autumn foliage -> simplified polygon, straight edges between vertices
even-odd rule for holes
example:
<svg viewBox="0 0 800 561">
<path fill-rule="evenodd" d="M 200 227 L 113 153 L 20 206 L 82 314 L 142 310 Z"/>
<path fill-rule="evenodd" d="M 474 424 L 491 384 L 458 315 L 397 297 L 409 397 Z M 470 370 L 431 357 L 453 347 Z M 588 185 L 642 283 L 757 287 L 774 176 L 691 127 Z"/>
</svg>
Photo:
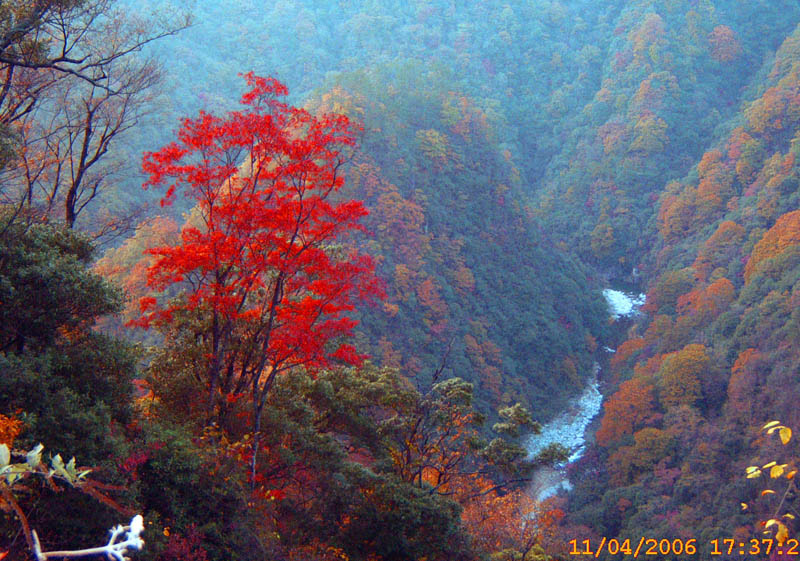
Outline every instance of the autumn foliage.
<svg viewBox="0 0 800 561">
<path fill-rule="evenodd" d="M 340 362 L 358 364 L 363 357 L 340 338 L 349 335 L 357 322 L 348 316 L 355 302 L 380 295 L 381 289 L 373 274 L 373 259 L 341 244 L 349 233 L 360 230 L 359 219 L 368 213 L 360 201 L 337 199 L 336 194 L 343 184 L 342 166 L 355 144 L 354 130 L 345 116 L 337 115 L 315 116 L 278 100 L 288 92 L 277 80 L 258 77 L 251 73 L 244 76 L 251 89 L 240 99 L 245 109 L 220 118 L 206 113 L 184 121 L 177 141 L 144 156 L 143 169 L 150 175 L 145 187 L 167 188 L 161 204 L 169 204 L 180 189 L 196 204 L 192 217 L 182 231 L 180 243 L 148 250 L 156 259 L 148 271 L 148 286 L 158 291 L 177 285 L 185 294 L 164 304 L 152 296 L 141 299 L 142 318 L 135 323 L 144 327 L 155 325 L 167 331 L 194 322 L 195 338 L 204 352 L 193 367 L 204 384 L 206 419 L 222 419 L 241 395 L 250 395 L 253 429 L 258 434 L 261 411 L 277 374 L 302 366 L 312 371 Z"/>
<path fill-rule="evenodd" d="M 702 324 L 711 321 L 724 311 L 733 300 L 735 293 L 733 284 L 727 278 L 720 278 L 706 287 L 694 289 L 678 298 L 678 310 L 681 314 L 692 318 L 696 324 Z"/>
<path fill-rule="evenodd" d="M 490 493 L 478 496 L 467 503 L 462 514 L 462 520 L 474 538 L 475 544 L 485 551 L 495 552 L 499 559 L 524 559 L 543 554 L 542 544 L 560 540 L 558 523 L 564 516 L 564 512 L 558 508 L 551 508 L 549 504 L 533 500 L 525 491 L 517 489 L 501 495 Z"/>
<path fill-rule="evenodd" d="M 607 446 L 613 442 L 619 441 L 623 436 L 633 434 L 634 430 L 646 423 L 654 415 L 654 407 L 653 386 L 638 378 L 634 378 L 622 383 L 618 391 L 609 398 L 604 405 L 604 414 L 600 428 L 596 434 L 597 442 L 602 446 Z"/>
<path fill-rule="evenodd" d="M 629 339 L 622 343 L 616 350 L 610 361 L 610 365 L 612 370 L 615 374 L 619 374 L 622 366 L 626 364 L 632 356 L 642 350 L 646 343 L 644 339 L 645 338 L 638 337 Z"/>
<path fill-rule="evenodd" d="M 666 355 L 659 371 L 659 400 L 664 408 L 680 405 L 696 405 L 703 395 L 701 384 L 701 378 L 708 375 L 711 361 L 704 346 L 699 344 L 691 344 L 678 351 Z"/>
<path fill-rule="evenodd" d="M 713 271 L 721 267 L 726 267 L 738 255 L 741 243 L 745 235 L 745 228 L 730 220 L 722 222 L 714 233 L 700 248 L 696 259 L 692 266 L 700 280 L 706 281 Z"/>
<path fill-rule="evenodd" d="M 22 422 L 13 416 L 7 416 L 0 413 L 0 444 L 4 444 L 10 448 L 13 446 L 14 441 L 21 431 L 23 426 Z"/>
<path fill-rule="evenodd" d="M 765 358 L 760 352 L 753 348 L 749 348 L 740 352 L 731 369 L 731 374 L 728 385 L 728 411 L 734 417 L 748 421 L 752 420 L 754 409 L 754 397 L 759 386 L 764 377 Z"/>
<path fill-rule="evenodd" d="M 741 47 L 734 32 L 727 25 L 717 25 L 709 35 L 708 39 L 712 57 L 719 62 L 730 62 L 736 59 L 741 53 Z"/>
<path fill-rule="evenodd" d="M 754 248 L 745 269 L 745 280 L 749 282 L 754 274 L 759 269 L 759 264 L 767 259 L 777 256 L 789 247 L 800 243 L 800 209 L 785 214 L 779 218 L 773 227 L 767 231 Z"/>
</svg>

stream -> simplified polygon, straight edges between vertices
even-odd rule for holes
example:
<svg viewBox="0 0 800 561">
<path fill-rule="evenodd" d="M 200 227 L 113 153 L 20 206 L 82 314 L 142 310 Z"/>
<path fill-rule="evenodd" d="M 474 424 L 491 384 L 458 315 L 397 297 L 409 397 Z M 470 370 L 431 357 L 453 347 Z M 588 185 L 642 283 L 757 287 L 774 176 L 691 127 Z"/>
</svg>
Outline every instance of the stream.
<svg viewBox="0 0 800 561">
<path fill-rule="evenodd" d="M 567 465 L 580 459 L 585 446 L 586 429 L 601 409 L 603 397 L 599 390 L 598 376 L 599 365 L 595 363 L 592 375 L 582 393 L 573 399 L 565 411 L 543 426 L 541 435 L 531 435 L 526 445 L 530 458 L 551 443 L 560 443 L 567 448 L 570 454 L 568 461 L 553 468 L 548 467 L 540 468 L 534 473 L 531 488 L 531 492 L 536 499 L 541 500 L 556 494 L 561 490 L 569 490 L 571 486 L 566 474 Z M 605 288 L 603 295 L 608 305 L 610 315 L 615 319 L 637 314 L 645 299 L 646 295 L 619 291 Z M 613 348 L 606 351 L 613 352 Z"/>
</svg>

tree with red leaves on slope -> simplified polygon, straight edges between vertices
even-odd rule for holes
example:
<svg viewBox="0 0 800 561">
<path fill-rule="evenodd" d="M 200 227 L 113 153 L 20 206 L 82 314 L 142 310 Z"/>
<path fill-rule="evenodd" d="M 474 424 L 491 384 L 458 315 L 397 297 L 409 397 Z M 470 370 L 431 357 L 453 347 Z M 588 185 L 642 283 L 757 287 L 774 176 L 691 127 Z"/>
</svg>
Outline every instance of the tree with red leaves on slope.
<svg viewBox="0 0 800 561">
<path fill-rule="evenodd" d="M 288 93 L 286 87 L 274 79 L 257 77 L 251 73 L 244 76 L 251 89 L 240 99 L 245 109 L 220 118 L 206 113 L 184 121 L 177 141 L 144 156 L 143 168 L 150 176 L 145 186 L 167 187 L 162 205 L 171 203 L 178 189 L 196 202 L 195 217 L 183 228 L 180 244 L 148 250 L 157 259 L 149 269 L 148 284 L 156 291 L 179 285 L 184 294 L 164 304 L 151 297 L 141 299 L 142 316 L 135 324 L 175 329 L 189 315 L 195 318 L 193 336 L 202 352 L 197 353 L 193 370 L 205 388 L 205 423 L 222 422 L 239 396 L 250 396 L 253 434 L 251 468 L 255 478 L 262 412 L 276 375 L 301 366 L 311 371 L 340 363 L 357 364 L 364 358 L 341 339 L 350 334 L 357 322 L 348 316 L 356 301 L 383 295 L 370 257 L 341 246 L 342 238 L 363 228 L 358 221 L 368 212 L 359 200 L 333 200 L 343 183 L 342 166 L 355 144 L 353 128 L 344 115 L 315 116 L 277 100 Z"/>
</svg>

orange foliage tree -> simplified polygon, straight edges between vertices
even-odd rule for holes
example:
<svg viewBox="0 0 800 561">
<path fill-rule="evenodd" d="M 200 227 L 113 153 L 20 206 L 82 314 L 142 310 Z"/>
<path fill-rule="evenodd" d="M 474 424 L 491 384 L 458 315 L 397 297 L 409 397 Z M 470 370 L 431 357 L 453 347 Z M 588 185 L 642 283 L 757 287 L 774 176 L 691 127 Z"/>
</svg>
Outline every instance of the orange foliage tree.
<svg viewBox="0 0 800 561">
<path fill-rule="evenodd" d="M 644 338 L 640 337 L 636 337 L 627 340 L 620 345 L 610 360 L 610 366 L 612 371 L 615 375 L 619 375 L 621 373 L 621 369 L 628 361 L 632 356 L 642 350 L 646 343 Z"/>
<path fill-rule="evenodd" d="M 386 438 L 394 470 L 403 480 L 432 494 L 451 498 L 463 507 L 461 519 L 478 549 L 490 554 L 502 554 L 498 559 L 522 559 L 531 552 L 542 553 L 541 544 L 554 538 L 555 525 L 564 515 L 560 510 L 542 505 L 533 500 L 519 484 L 527 482 L 532 467 L 538 463 L 565 460 L 565 452 L 556 448 L 546 449 L 538 460 L 528 461 L 526 450 L 511 440 L 499 437 L 487 442 L 482 439 L 479 430 L 484 418 L 472 408 L 472 385 L 456 377 L 436 383 L 424 396 L 410 389 L 395 405 L 397 414 L 387 416 L 378 432 Z M 537 434 L 539 427 L 524 408 L 519 404 L 499 410 L 500 422 L 494 425 L 493 430 L 513 439 L 519 437 L 523 426 Z"/>
<path fill-rule="evenodd" d="M 708 36 L 708 40 L 711 52 L 711 56 L 718 62 L 730 62 L 736 59 L 741 54 L 742 50 L 740 45 L 733 30 L 727 26 L 723 25 L 717 25 Z"/>
<path fill-rule="evenodd" d="M 109 249 L 95 265 L 95 270 L 104 277 L 114 281 L 123 288 L 126 300 L 122 315 L 125 322 L 133 320 L 139 315 L 139 299 L 150 294 L 150 289 L 147 285 L 147 269 L 155 263 L 155 257 L 145 252 L 151 247 L 175 244 L 179 238 L 179 227 L 171 218 L 159 216 L 138 225 L 133 236 L 125 241 L 120 247 Z"/>
<path fill-rule="evenodd" d="M 424 257 L 430 250 L 430 235 L 424 232 L 425 212 L 421 205 L 411 198 L 403 197 L 395 185 L 380 183 L 378 189 L 380 193 L 373 209 L 376 219 L 375 232 L 379 242 L 384 246 L 386 251 L 390 250 L 398 255 L 406 265 L 417 271 L 422 267 Z"/>
<path fill-rule="evenodd" d="M 722 153 L 715 149 L 704 154 L 698 167 L 700 181 L 697 187 L 698 210 L 705 218 L 709 217 L 715 212 L 721 209 L 734 193 L 732 186 L 733 182 L 733 172 L 730 168 L 722 159 Z"/>
<path fill-rule="evenodd" d="M 659 233 L 668 242 L 673 242 L 687 236 L 692 230 L 696 223 L 697 197 L 697 189 L 690 186 L 684 188 L 678 193 L 672 193 L 665 196 L 660 203 L 657 217 Z"/>
<path fill-rule="evenodd" d="M 663 19 L 658 14 L 651 12 L 646 15 L 641 24 L 631 31 L 629 38 L 633 46 L 634 60 L 635 64 L 640 64 L 644 63 L 648 54 L 651 58 L 657 52 L 658 47 L 666 42 L 664 38 L 665 32 L 665 24 Z"/>
<path fill-rule="evenodd" d="M 527 559 L 530 553 L 541 555 L 543 551 L 541 545 L 553 539 L 557 529 L 556 525 L 564 516 L 564 512 L 532 498 L 522 489 L 515 489 L 502 495 L 491 493 L 480 496 L 466 504 L 462 514 L 462 520 L 477 546 L 483 551 L 503 555 L 498 559 Z"/>
<path fill-rule="evenodd" d="M 697 288 L 683 295 L 678 298 L 678 311 L 682 316 L 691 316 L 693 325 L 698 326 L 706 324 L 712 321 L 727 308 L 734 299 L 735 291 L 733 284 L 727 278 L 721 278 L 704 288 Z"/>
<path fill-rule="evenodd" d="M 759 242 L 755 245 L 745 268 L 744 275 L 746 283 L 750 281 L 762 262 L 768 259 L 776 257 L 793 245 L 800 243 L 800 209 L 782 215 L 773 226 L 764 235 Z"/>
<path fill-rule="evenodd" d="M 750 130 L 766 137 L 783 130 L 788 123 L 787 114 L 787 109 L 791 101 L 791 97 L 789 93 L 779 87 L 771 87 L 765 91 L 763 95 L 752 103 L 745 113 Z"/>
<path fill-rule="evenodd" d="M 732 367 L 727 391 L 728 399 L 727 410 L 730 415 L 745 422 L 753 422 L 754 400 L 759 380 L 765 377 L 761 371 L 766 365 L 763 354 L 753 348 L 748 348 L 740 352 Z"/>
<path fill-rule="evenodd" d="M 680 350 L 666 355 L 659 371 L 658 378 L 659 400 L 662 406 L 666 408 L 682 405 L 696 405 L 702 398 L 701 378 L 708 373 L 711 362 L 704 345 L 698 344 L 689 344 Z"/>
<path fill-rule="evenodd" d="M 23 424 L 20 420 L 13 416 L 7 416 L 0 413 L 0 445 L 5 444 L 10 450 L 16 438 L 22 430 Z"/>
<path fill-rule="evenodd" d="M 706 281 L 713 271 L 720 267 L 726 267 L 739 253 L 746 232 L 743 227 L 732 221 L 723 221 L 711 237 L 702 245 L 692 266 L 701 281 Z"/>
<path fill-rule="evenodd" d="M 428 276 L 417 286 L 416 291 L 419 303 L 425 308 L 425 320 L 432 332 L 438 335 L 442 334 L 447 326 L 447 315 L 448 309 L 446 304 L 440 295 L 438 286 L 436 282 L 433 278 Z"/>
<path fill-rule="evenodd" d="M 634 435 L 634 444 L 630 446 L 622 446 L 613 454 L 609 457 L 608 466 L 612 483 L 618 486 L 627 485 L 644 473 L 652 470 L 654 466 L 672 452 L 675 442 L 675 437 L 668 431 L 650 427 L 637 431 Z"/>
<path fill-rule="evenodd" d="M 653 386 L 638 378 L 634 378 L 622 383 L 617 391 L 604 404 L 604 413 L 600 428 L 596 434 L 597 443 L 604 447 L 619 440 L 624 436 L 632 433 L 639 427 L 643 426 L 654 414 Z"/>
</svg>

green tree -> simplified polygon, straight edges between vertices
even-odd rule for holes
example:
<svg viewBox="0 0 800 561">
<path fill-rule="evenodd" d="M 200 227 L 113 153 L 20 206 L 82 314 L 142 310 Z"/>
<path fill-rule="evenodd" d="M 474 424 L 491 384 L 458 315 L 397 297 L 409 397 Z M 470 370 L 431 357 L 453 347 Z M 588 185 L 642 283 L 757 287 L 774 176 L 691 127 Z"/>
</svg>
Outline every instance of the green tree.
<svg viewBox="0 0 800 561">
<path fill-rule="evenodd" d="M 22 447 L 32 448 L 41 441 L 50 449 L 70 451 L 89 465 L 113 469 L 103 470 L 105 479 L 113 481 L 115 459 L 125 450 L 124 427 L 132 420 L 131 401 L 135 356 L 124 343 L 95 332 L 92 328 L 97 316 L 118 310 L 120 298 L 116 290 L 88 269 L 92 254 L 91 244 L 83 237 L 57 226 L 12 219 L 13 212 L 3 208 L 0 215 L 0 401 L 7 413 L 15 412 L 25 427 L 17 439 Z M 21 508 L 27 513 L 37 504 L 35 524 L 44 542 L 51 546 L 78 548 L 100 536 L 117 521 L 119 515 L 96 505 L 86 497 L 75 497 L 72 492 L 56 493 L 45 487 L 39 492 L 19 497 Z M 25 547 L 24 539 L 12 532 L 16 522 L 4 514 L 0 521 L 0 535 L 9 537 L 11 552 Z"/>
</svg>

